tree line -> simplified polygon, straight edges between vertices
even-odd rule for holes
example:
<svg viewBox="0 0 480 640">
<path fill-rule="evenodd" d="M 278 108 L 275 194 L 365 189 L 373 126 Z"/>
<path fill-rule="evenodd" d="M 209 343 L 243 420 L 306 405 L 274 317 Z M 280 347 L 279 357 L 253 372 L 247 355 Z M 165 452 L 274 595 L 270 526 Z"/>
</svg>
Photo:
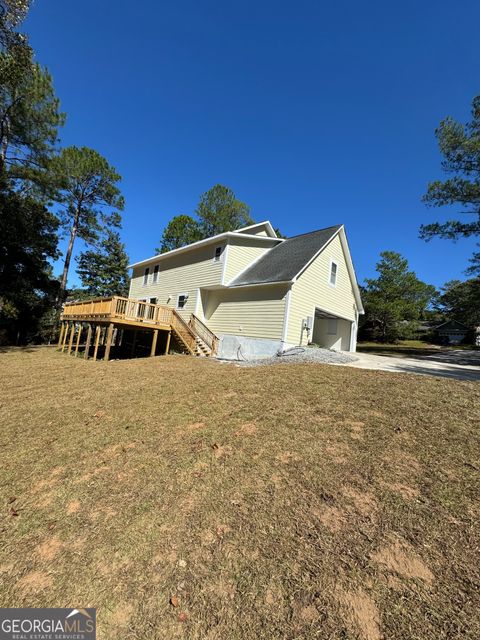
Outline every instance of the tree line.
<svg viewBox="0 0 480 640">
<path fill-rule="evenodd" d="M 366 314 L 362 320 L 361 336 L 385 342 L 414 336 L 420 320 L 436 322 L 447 319 L 456 319 L 471 329 L 470 341 L 476 327 L 480 326 L 480 251 L 474 251 L 465 274 L 472 277 L 464 281 L 454 280 L 448 282 L 438 291 L 433 287 L 422 282 L 408 268 L 407 260 L 397 253 L 388 251 L 381 254 L 381 259 L 377 265 L 378 278 L 367 279 L 363 288 L 363 296 Z M 442 157 L 442 168 L 448 177 L 444 180 L 435 180 L 429 184 L 423 200 L 427 206 L 436 207 L 459 205 L 467 219 L 452 219 L 442 223 L 436 222 L 420 226 L 420 238 L 428 241 L 434 238 L 439 238 L 456 241 L 466 237 L 480 238 L 480 96 L 476 96 L 472 101 L 471 120 L 464 125 L 450 117 L 444 119 L 435 132 Z"/>
<path fill-rule="evenodd" d="M 79 274 L 88 294 L 97 294 L 108 288 L 102 266 L 114 264 L 117 272 L 115 288 L 127 292 L 127 256 L 119 235 L 124 201 L 119 188 L 120 174 L 95 150 L 82 146 L 60 147 L 59 132 L 66 119 L 54 90 L 52 79 L 48 71 L 38 63 L 26 36 L 18 30 L 30 7 L 30 0 L 0 0 L 0 342 L 17 343 L 45 340 L 55 327 L 56 318 L 67 293 L 68 276 L 75 242 L 80 239 L 93 248 L 78 255 Z M 61 278 L 54 277 L 51 263 L 61 257 L 58 246 L 64 234 L 68 239 Z"/>
</svg>

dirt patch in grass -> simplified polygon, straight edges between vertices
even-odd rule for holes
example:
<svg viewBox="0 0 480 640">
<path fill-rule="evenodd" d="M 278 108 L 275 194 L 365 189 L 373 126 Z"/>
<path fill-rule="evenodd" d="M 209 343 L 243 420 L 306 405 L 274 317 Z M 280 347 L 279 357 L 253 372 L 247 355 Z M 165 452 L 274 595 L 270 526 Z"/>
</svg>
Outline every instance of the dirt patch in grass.
<svg viewBox="0 0 480 640">
<path fill-rule="evenodd" d="M 359 588 L 353 591 L 346 591 L 340 588 L 337 591 L 337 596 L 344 618 L 349 629 L 354 636 L 359 636 L 365 640 L 382 640 L 383 636 L 380 629 L 380 616 L 379 611 L 374 601 L 363 588 Z"/>
<path fill-rule="evenodd" d="M 429 584 L 433 583 L 434 577 L 432 572 L 411 546 L 407 544 L 404 540 L 397 538 L 381 548 L 371 556 L 374 562 L 385 566 L 388 570 L 407 578 L 417 578 L 422 580 Z"/>
<path fill-rule="evenodd" d="M 158 638 L 203 640 L 265 638 L 408 640 L 477 639 L 480 635 L 478 588 L 480 583 L 478 490 L 480 477 L 480 387 L 474 383 L 319 365 L 244 368 L 182 356 L 94 363 L 41 349 L 3 351 L 0 355 L 0 512 L 0 597 L 4 606 L 96 606 L 102 639 Z"/>
<path fill-rule="evenodd" d="M 38 571 L 34 571 L 25 575 L 19 580 L 17 584 L 19 592 L 23 595 L 36 595 L 44 591 L 52 586 L 52 578 L 45 573 Z"/>
</svg>

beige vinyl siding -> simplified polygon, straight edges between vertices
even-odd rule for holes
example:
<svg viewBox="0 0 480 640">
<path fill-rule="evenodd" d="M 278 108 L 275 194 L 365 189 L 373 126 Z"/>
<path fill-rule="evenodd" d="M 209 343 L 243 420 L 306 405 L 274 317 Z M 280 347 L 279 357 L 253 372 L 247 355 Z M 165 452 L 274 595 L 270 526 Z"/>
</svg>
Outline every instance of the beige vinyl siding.
<svg viewBox="0 0 480 640">
<path fill-rule="evenodd" d="M 225 334 L 236 335 L 254 338 L 263 338 L 281 340 L 284 320 L 285 298 L 287 291 L 286 286 L 264 286 L 203 292 L 205 320 L 209 328 L 218 335 Z"/>
<path fill-rule="evenodd" d="M 176 308 L 178 295 L 185 293 L 189 295 L 186 305 L 180 312 L 186 317 L 195 312 L 197 293 L 198 287 L 220 285 L 224 266 L 225 249 L 219 262 L 215 262 L 214 257 L 216 245 L 211 244 L 203 247 L 161 260 L 157 263 L 153 262 L 148 265 L 149 273 L 147 286 L 143 284 L 145 265 L 134 269 L 130 287 L 129 297 L 140 299 L 157 297 L 157 304 L 166 304 Z M 159 264 L 158 282 L 153 284 L 153 273 L 155 264 Z M 172 298 L 168 301 L 170 294 Z"/>
<path fill-rule="evenodd" d="M 355 320 L 356 302 L 341 242 L 338 234 L 324 250 L 309 266 L 292 286 L 289 312 L 287 342 L 291 344 L 307 344 L 307 335 L 305 331 L 302 332 L 302 322 L 309 316 L 313 316 L 315 307 L 350 320 Z M 332 260 L 338 264 L 336 287 L 329 285 L 330 277 L 330 267 Z"/>
<path fill-rule="evenodd" d="M 266 226 L 262 224 L 259 224 L 257 230 L 251 229 L 237 230 L 236 232 L 241 235 L 245 234 L 247 235 L 266 236 L 270 237 L 267 232 L 266 230 Z"/>
<path fill-rule="evenodd" d="M 226 285 L 253 262 L 258 259 L 266 252 L 270 250 L 275 244 L 271 244 L 264 242 L 255 246 L 255 240 L 249 239 L 249 246 L 244 239 L 239 245 L 235 239 L 235 244 L 229 244 L 227 252 L 227 260 L 224 279 Z"/>
</svg>

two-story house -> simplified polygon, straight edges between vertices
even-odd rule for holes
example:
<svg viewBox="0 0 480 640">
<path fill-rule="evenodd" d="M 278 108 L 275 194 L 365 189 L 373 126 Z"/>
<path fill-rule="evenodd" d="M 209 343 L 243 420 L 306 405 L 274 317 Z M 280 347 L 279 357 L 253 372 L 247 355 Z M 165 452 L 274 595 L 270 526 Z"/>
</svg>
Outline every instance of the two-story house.
<svg viewBox="0 0 480 640">
<path fill-rule="evenodd" d="M 238 359 L 268 356 L 290 347 L 312 343 L 335 350 L 355 351 L 358 318 L 364 312 L 343 224 L 284 239 L 278 238 L 270 223 L 266 221 L 231 232 L 226 232 L 133 264 L 129 298 L 172 307 L 187 320 L 194 314 L 220 339 L 218 357 Z"/>
</svg>

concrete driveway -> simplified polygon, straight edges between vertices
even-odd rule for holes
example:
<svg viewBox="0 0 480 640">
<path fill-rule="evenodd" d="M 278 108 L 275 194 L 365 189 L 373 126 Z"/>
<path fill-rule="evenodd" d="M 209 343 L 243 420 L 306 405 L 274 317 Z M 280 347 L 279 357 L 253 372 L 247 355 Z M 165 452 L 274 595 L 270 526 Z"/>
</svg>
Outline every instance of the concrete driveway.
<svg viewBox="0 0 480 640">
<path fill-rule="evenodd" d="M 343 366 L 376 370 L 437 376 L 461 380 L 480 381 L 480 351 L 450 350 L 446 351 L 435 351 L 424 355 L 412 357 L 399 354 L 391 355 L 380 355 L 360 352 L 354 353 L 358 360 Z"/>
</svg>

